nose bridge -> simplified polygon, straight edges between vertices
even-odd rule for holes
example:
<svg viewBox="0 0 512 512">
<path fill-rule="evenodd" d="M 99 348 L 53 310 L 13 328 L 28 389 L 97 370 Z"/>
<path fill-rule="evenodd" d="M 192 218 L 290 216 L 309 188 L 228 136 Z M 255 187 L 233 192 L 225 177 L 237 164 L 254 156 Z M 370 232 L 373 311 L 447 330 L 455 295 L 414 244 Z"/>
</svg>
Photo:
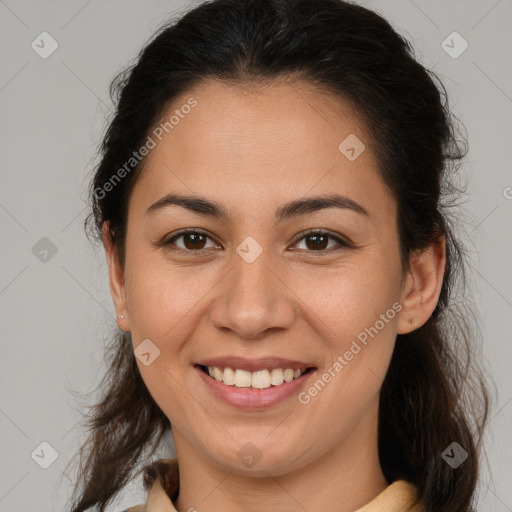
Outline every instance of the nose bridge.
<svg viewBox="0 0 512 512">
<path fill-rule="evenodd" d="M 216 300 L 210 312 L 212 323 L 218 328 L 228 328 L 237 332 L 239 336 L 246 338 L 255 338 L 261 335 L 266 330 L 276 328 L 287 328 L 293 323 L 295 314 L 293 303 L 287 288 L 276 275 L 279 271 L 275 259 L 269 250 L 265 250 L 255 239 L 248 237 L 234 251 L 230 260 L 231 270 L 223 281 L 223 287 L 222 292 Z"/>
</svg>

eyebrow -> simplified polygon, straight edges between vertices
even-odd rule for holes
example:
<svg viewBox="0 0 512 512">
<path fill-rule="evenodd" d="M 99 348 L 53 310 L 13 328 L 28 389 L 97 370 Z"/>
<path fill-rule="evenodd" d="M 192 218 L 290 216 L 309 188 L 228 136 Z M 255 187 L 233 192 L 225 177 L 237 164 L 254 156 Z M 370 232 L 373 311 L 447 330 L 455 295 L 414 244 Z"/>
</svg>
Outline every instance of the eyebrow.
<svg viewBox="0 0 512 512">
<path fill-rule="evenodd" d="M 348 197 L 336 194 L 324 195 L 304 198 L 292 201 L 278 208 L 274 215 L 274 222 L 277 223 L 287 219 L 311 213 L 328 208 L 333 208 L 348 209 L 365 216 L 369 216 L 368 211 L 361 205 Z M 226 221 L 229 216 L 227 210 L 220 204 L 204 197 L 173 194 L 168 194 L 160 199 L 149 207 L 146 212 L 146 215 L 151 215 L 169 206 L 175 205 L 180 206 L 190 211 L 199 215 L 216 217 Z"/>
</svg>

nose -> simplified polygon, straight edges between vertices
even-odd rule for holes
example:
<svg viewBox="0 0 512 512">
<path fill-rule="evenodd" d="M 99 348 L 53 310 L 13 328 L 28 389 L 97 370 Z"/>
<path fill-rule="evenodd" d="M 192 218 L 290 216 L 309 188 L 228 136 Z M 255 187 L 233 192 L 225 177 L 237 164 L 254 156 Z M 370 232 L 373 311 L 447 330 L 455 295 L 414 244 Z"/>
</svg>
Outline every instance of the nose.
<svg viewBox="0 0 512 512">
<path fill-rule="evenodd" d="M 253 340 L 267 336 L 271 332 L 290 328 L 296 320 L 296 309 L 294 305 L 294 294 L 287 280 L 287 275 L 285 263 L 279 266 L 265 250 L 252 263 L 245 260 L 234 252 L 231 260 L 231 270 L 219 284 L 217 296 L 210 309 L 210 320 L 217 329 L 234 331 L 239 337 Z"/>
</svg>

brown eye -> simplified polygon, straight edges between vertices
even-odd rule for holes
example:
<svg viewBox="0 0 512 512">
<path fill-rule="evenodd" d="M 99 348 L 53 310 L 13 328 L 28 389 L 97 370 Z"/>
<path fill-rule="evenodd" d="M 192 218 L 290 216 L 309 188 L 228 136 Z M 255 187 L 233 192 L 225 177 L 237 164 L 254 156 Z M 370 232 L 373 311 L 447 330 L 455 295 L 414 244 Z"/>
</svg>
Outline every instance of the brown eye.
<svg viewBox="0 0 512 512">
<path fill-rule="evenodd" d="M 305 241 L 305 250 L 308 252 L 328 252 L 328 250 L 336 247 L 336 246 L 344 248 L 352 247 L 351 245 L 340 238 L 328 232 L 320 230 L 310 230 L 303 235 L 297 242 L 297 243 Z M 329 246 L 329 240 L 335 241 L 334 245 Z"/>
<path fill-rule="evenodd" d="M 315 235 L 310 235 L 305 238 L 308 249 L 318 250 L 322 250 L 328 247 L 329 237 L 328 235 L 318 234 L 313 234 Z M 312 243 L 308 244 L 308 241 Z"/>
<path fill-rule="evenodd" d="M 198 252 L 203 250 L 206 248 L 207 240 L 211 238 L 203 232 L 195 230 L 185 230 L 169 238 L 162 243 L 164 247 L 175 249 L 171 246 L 175 246 L 177 250 L 181 250 L 187 252 Z M 218 247 L 215 243 L 209 247 Z M 181 244 L 175 242 L 182 239 Z"/>
<path fill-rule="evenodd" d="M 200 249 L 204 248 L 205 238 L 203 235 L 194 233 L 187 234 L 181 235 L 183 238 L 185 247 L 192 250 L 195 249 Z"/>
</svg>

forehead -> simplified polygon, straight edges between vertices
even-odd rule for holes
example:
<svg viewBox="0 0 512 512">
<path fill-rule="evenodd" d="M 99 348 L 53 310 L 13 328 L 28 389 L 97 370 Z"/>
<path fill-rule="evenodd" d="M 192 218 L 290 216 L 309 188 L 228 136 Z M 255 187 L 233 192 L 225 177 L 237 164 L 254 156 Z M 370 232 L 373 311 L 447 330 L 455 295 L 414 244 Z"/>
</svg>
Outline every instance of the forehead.
<svg viewBox="0 0 512 512">
<path fill-rule="evenodd" d="M 243 198 L 261 215 L 261 206 L 270 201 L 279 203 L 307 195 L 336 192 L 351 196 L 357 201 L 370 204 L 380 198 L 386 209 L 392 208 L 388 191 L 378 173 L 370 135 L 364 122 L 349 103 L 336 96 L 305 82 L 283 80 L 263 86 L 237 85 L 214 80 L 203 82 L 175 99 L 162 117 L 162 123 L 149 135 L 155 140 L 155 147 L 149 152 L 140 178 L 134 190 L 134 200 L 140 207 L 172 191 L 218 198 L 229 207 Z"/>
</svg>

